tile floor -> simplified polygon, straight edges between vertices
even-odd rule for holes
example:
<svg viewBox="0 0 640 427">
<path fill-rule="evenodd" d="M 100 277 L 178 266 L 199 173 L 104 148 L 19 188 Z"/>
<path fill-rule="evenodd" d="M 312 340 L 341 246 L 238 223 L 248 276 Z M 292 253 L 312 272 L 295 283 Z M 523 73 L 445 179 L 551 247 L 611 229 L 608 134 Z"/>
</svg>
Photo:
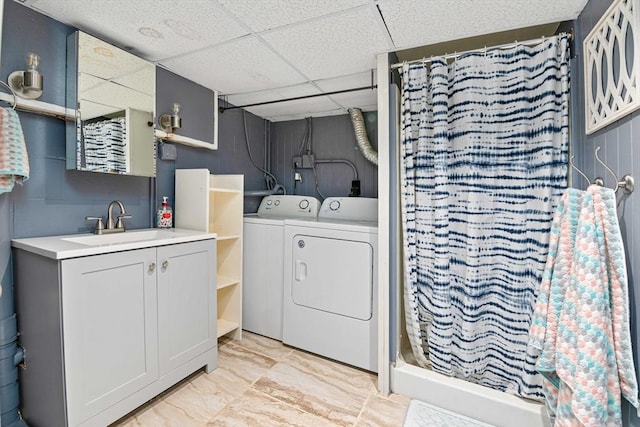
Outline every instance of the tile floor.
<svg viewBox="0 0 640 427">
<path fill-rule="evenodd" d="M 147 427 L 236 426 L 302 426 L 306 427 L 341 426 L 358 426 L 401 427 L 410 399 L 399 395 L 381 396 L 376 391 L 377 377 L 373 374 L 286 346 L 277 341 L 243 331 L 243 341 L 224 339 L 219 342 L 218 357 L 218 368 L 210 374 L 200 371 L 111 426 L 126 427 L 143 426 Z"/>
</svg>

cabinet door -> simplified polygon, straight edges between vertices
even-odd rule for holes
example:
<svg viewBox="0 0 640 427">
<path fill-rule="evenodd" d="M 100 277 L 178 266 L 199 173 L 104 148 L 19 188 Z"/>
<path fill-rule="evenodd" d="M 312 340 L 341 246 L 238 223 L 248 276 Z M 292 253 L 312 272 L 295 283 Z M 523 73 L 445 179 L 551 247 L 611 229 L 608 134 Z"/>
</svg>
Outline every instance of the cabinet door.
<svg viewBox="0 0 640 427">
<path fill-rule="evenodd" d="M 175 245 L 158 248 L 158 310 L 160 375 L 164 375 L 194 357 L 199 355 L 215 346 L 217 341 L 216 332 L 216 281 L 215 272 L 216 260 L 215 239 Z"/>
<path fill-rule="evenodd" d="M 158 377 L 156 279 L 156 249 L 143 249 L 61 261 L 62 289 L 62 314 L 66 387 L 69 425 L 76 425 L 153 382 Z"/>
</svg>

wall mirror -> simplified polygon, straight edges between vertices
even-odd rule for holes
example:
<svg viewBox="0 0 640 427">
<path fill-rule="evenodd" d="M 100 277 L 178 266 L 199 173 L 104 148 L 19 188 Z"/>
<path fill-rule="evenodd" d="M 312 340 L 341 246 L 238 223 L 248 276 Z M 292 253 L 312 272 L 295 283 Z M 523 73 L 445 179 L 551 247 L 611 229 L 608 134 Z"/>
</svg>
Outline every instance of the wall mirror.
<svg viewBox="0 0 640 427">
<path fill-rule="evenodd" d="M 67 107 L 76 111 L 76 120 L 67 124 L 66 146 L 67 156 L 67 169 L 151 177 L 155 175 L 156 166 L 154 132 L 154 118 L 156 75 L 153 64 L 85 33 L 79 31 L 69 36 L 67 46 Z"/>
</svg>

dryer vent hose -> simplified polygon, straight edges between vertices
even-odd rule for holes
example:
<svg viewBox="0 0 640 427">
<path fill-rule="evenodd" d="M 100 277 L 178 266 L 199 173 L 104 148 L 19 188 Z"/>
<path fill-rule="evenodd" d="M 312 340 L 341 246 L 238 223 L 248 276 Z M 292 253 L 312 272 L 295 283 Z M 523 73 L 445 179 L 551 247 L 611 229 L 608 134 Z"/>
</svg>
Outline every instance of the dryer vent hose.
<svg viewBox="0 0 640 427">
<path fill-rule="evenodd" d="M 356 139 L 359 148 L 364 157 L 369 161 L 376 165 L 378 164 L 378 154 L 371 145 L 367 135 L 365 124 L 361 109 L 357 108 L 350 108 L 348 111 L 350 115 L 353 126 Z"/>
</svg>

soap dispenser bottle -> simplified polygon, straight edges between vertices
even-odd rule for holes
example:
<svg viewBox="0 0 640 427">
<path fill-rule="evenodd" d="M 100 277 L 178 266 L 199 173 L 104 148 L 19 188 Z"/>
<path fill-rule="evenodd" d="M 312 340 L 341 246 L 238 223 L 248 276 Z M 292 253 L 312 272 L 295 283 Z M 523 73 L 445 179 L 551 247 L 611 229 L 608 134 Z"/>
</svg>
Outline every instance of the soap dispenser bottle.
<svg viewBox="0 0 640 427">
<path fill-rule="evenodd" d="M 163 200 L 161 205 L 157 211 L 157 228 L 172 228 L 173 224 L 173 213 L 171 208 L 168 203 L 168 197 L 163 196 Z"/>
</svg>

